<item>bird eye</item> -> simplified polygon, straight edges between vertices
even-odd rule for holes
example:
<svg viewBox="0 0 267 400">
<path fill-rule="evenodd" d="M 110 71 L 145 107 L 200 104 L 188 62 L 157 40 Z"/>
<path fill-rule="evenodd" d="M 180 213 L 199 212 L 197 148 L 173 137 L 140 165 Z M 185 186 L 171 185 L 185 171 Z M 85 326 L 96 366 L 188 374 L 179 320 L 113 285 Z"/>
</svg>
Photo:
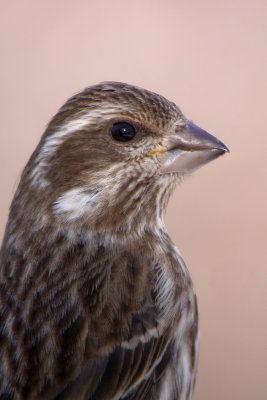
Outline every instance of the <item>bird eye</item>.
<svg viewBox="0 0 267 400">
<path fill-rule="evenodd" d="M 130 124 L 126 122 L 118 122 L 113 124 L 110 131 L 111 133 L 111 135 L 116 141 L 125 142 L 132 140 L 136 134 L 135 128 Z"/>
</svg>

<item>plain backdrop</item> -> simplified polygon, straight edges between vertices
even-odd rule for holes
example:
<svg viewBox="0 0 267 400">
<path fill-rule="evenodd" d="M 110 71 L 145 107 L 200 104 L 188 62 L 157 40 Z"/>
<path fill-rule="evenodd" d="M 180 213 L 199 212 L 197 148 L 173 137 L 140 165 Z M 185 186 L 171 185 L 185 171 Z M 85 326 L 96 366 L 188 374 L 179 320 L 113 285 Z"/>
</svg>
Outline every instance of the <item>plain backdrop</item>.
<svg viewBox="0 0 267 400">
<path fill-rule="evenodd" d="M 201 324 L 201 352 L 195 396 L 195 400 L 262 400 L 267 398 L 266 309 L 266 261 L 267 185 L 266 181 L 267 147 L 267 82 L 266 78 L 267 64 L 267 0 L 226 0 L 222 1 L 202 0 L 134 0 L 92 1 L 78 0 L 0 1 L 1 82 L 0 99 L 1 114 L 0 141 L 0 237 L 2 238 L 8 214 L 8 208 L 23 168 L 51 117 L 68 97 L 87 86 L 106 80 L 125 81 L 157 92 L 178 104 L 188 118 L 218 137 L 230 148 L 231 152 L 198 171 L 177 188 L 168 207 L 167 226 L 174 241 L 185 257 L 194 281 L 199 301 Z"/>
</svg>

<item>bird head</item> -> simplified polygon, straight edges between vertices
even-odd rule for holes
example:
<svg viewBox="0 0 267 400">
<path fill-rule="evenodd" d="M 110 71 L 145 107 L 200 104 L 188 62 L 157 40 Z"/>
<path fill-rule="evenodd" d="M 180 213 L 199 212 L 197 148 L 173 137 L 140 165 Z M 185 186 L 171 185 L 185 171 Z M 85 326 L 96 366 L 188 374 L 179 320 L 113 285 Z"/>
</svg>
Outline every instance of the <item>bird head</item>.
<svg viewBox="0 0 267 400">
<path fill-rule="evenodd" d="M 159 226 L 162 222 L 168 199 L 178 180 L 229 150 L 224 144 L 186 119 L 179 108 L 173 103 L 159 95 L 137 87 L 121 83 L 105 82 L 86 89 L 69 99 L 50 122 L 37 148 L 26 167 L 18 193 L 27 192 L 31 197 L 24 201 L 25 206 L 35 200 L 37 208 L 43 204 L 50 216 L 60 224 L 77 224 L 89 226 L 95 230 L 123 230 L 133 231 L 143 229 L 148 226 Z"/>
</svg>

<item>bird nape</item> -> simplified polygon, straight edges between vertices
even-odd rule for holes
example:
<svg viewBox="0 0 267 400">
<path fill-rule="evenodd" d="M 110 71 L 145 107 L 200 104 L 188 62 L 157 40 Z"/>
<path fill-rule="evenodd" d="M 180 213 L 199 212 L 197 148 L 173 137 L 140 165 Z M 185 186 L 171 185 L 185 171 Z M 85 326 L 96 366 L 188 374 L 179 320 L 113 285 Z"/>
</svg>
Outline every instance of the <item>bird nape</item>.
<svg viewBox="0 0 267 400">
<path fill-rule="evenodd" d="M 24 170 L 12 204 L 0 255 L 0 400 L 120 400 L 187 400 L 192 398 L 196 375 L 199 347 L 199 334 L 197 302 L 192 282 L 184 260 L 169 236 L 164 224 L 164 217 L 169 197 L 178 181 L 185 175 L 228 151 L 224 144 L 186 119 L 177 106 L 159 95 L 137 87 L 118 82 L 106 82 L 88 88 L 69 99 L 52 119 Z"/>
</svg>

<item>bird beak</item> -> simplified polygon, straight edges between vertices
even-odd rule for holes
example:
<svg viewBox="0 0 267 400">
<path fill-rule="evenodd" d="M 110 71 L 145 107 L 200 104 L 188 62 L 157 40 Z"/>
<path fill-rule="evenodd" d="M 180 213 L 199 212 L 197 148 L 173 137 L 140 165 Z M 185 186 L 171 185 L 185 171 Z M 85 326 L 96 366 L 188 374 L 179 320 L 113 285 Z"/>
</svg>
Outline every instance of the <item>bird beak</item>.
<svg viewBox="0 0 267 400">
<path fill-rule="evenodd" d="M 219 140 L 190 121 L 186 121 L 186 126 L 184 130 L 181 130 L 165 139 L 163 143 L 163 146 L 166 150 L 159 153 L 158 158 L 162 166 L 162 172 L 165 173 L 177 172 L 184 173 L 190 173 L 223 154 L 229 151 L 227 147 Z"/>
</svg>

